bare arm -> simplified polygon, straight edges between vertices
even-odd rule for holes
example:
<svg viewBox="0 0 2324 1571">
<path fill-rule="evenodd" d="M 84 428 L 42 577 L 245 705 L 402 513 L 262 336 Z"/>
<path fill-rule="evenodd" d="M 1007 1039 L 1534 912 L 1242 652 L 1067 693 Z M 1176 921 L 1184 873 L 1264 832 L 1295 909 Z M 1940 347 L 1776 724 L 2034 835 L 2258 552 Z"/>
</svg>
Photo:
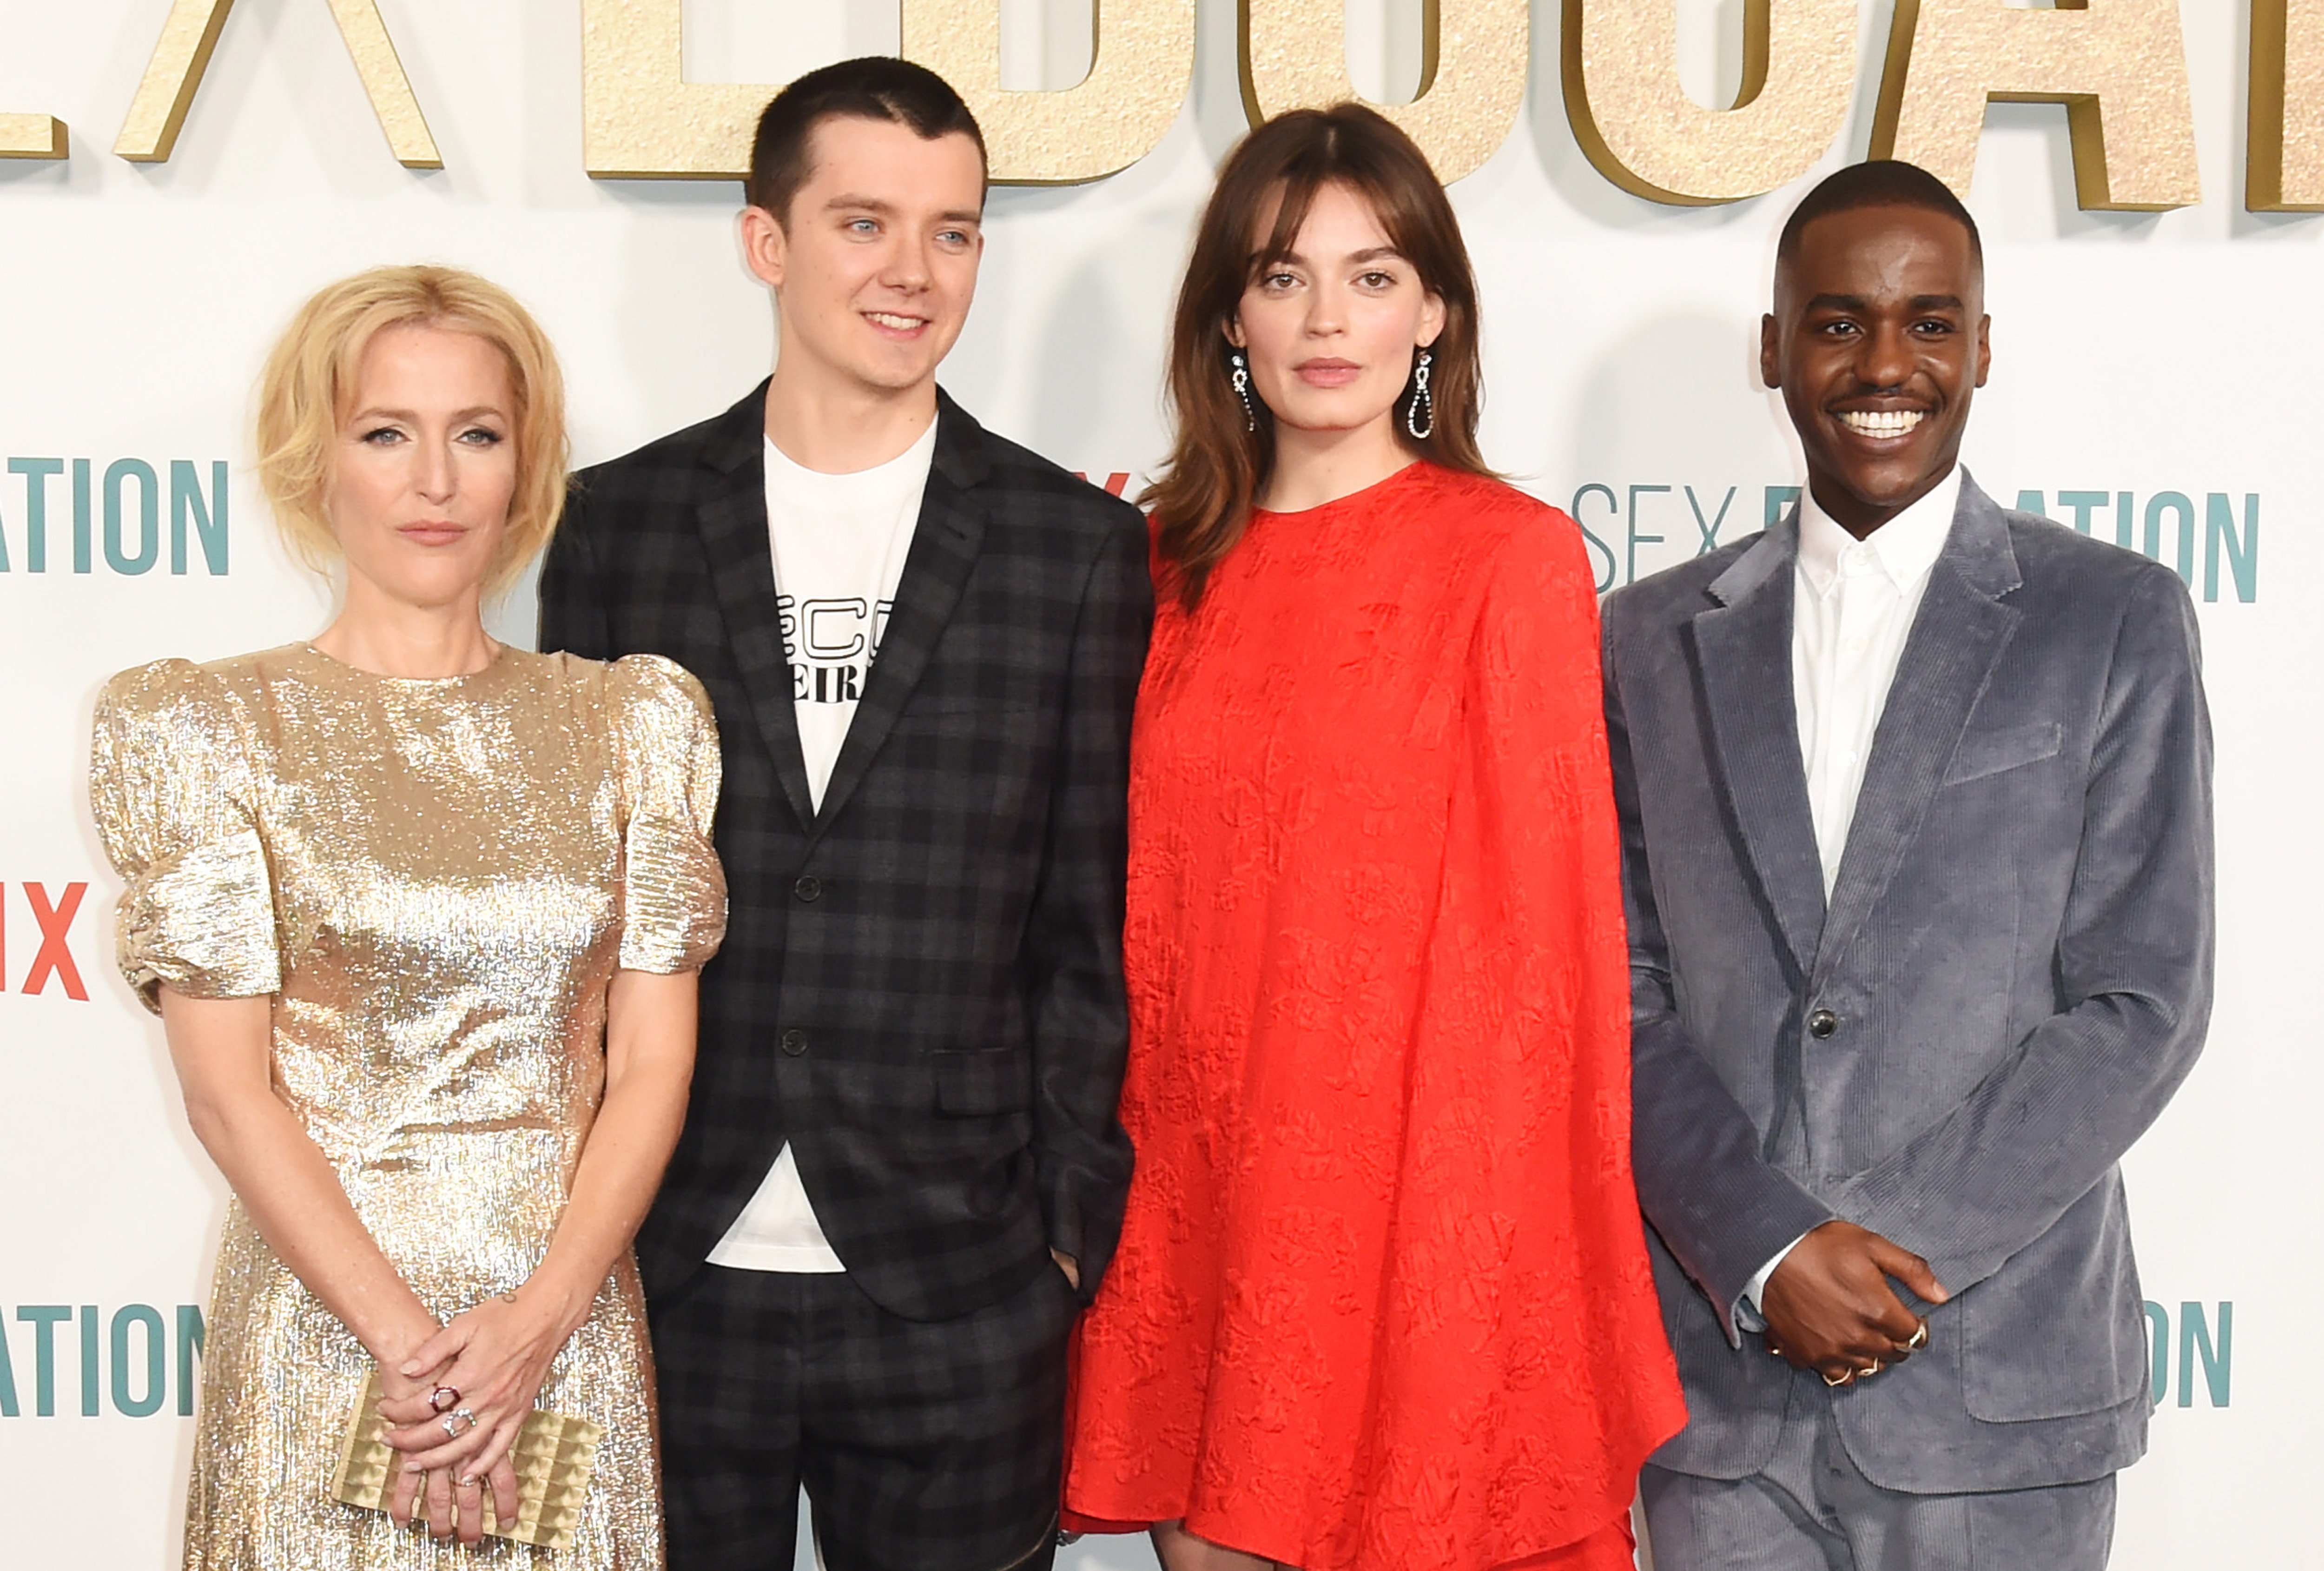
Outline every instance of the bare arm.
<svg viewBox="0 0 2324 1571">
<path fill-rule="evenodd" d="M 272 1086 L 272 998 L 197 998 L 164 984 L 159 991 L 166 1036 L 191 1128 L 273 1252 L 386 1369 L 398 1369 L 438 1330 L 438 1323 L 385 1257 L 354 1210 L 333 1169 Z"/>
<path fill-rule="evenodd" d="M 669 975 L 623 969 L 615 974 L 609 1000 L 606 1092 L 576 1173 L 574 1187 L 547 1254 L 520 1297 L 544 1291 L 566 1306 L 575 1330 L 642 1223 L 678 1138 L 687 1111 L 696 1049 L 698 973 L 689 970 Z"/>
<path fill-rule="evenodd" d="M 163 984 L 157 990 L 165 1031 L 190 1125 L 272 1252 L 377 1360 L 388 1398 L 426 1411 L 442 1359 L 419 1360 L 414 1356 L 440 1328 L 434 1317 L 388 1261 L 355 1211 L 335 1171 L 272 1085 L 272 997 L 200 998 Z M 417 1477 L 396 1495 L 391 1508 L 400 1521 L 409 1521 Z M 448 1513 L 438 1511 L 432 1520 L 448 1523 Z"/>
<path fill-rule="evenodd" d="M 576 1169 L 573 1187 L 544 1258 L 521 1289 L 468 1308 L 405 1357 L 407 1372 L 446 1365 L 432 1380 L 461 1391 L 460 1408 L 475 1414 L 476 1427 L 447 1440 L 423 1394 L 383 1405 L 398 1427 L 390 1442 L 407 1454 L 406 1466 L 427 1469 L 436 1489 L 449 1476 L 462 1481 L 456 1500 L 461 1536 L 469 1542 L 476 1500 L 472 1481 L 489 1475 L 496 1500 L 514 1501 L 507 1452 L 533 1406 L 552 1360 L 587 1317 L 595 1298 L 642 1221 L 678 1137 L 687 1101 L 696 1041 L 697 975 L 690 969 L 669 975 L 623 969 L 616 973 L 609 994 L 605 1095 Z"/>
</svg>

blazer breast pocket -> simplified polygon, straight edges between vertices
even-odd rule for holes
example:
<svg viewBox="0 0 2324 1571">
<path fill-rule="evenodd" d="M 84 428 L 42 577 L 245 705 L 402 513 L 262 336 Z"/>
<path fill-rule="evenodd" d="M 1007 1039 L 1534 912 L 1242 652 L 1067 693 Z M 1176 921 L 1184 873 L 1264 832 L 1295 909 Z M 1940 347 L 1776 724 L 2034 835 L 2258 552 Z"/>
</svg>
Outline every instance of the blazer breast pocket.
<svg viewBox="0 0 2324 1571">
<path fill-rule="evenodd" d="M 1950 786 L 1981 779 L 2057 756 L 2062 746 L 2062 726 L 2056 721 L 1969 733 L 1959 743 L 1941 783 Z"/>
<path fill-rule="evenodd" d="M 974 1050 L 939 1049 L 931 1054 L 936 1108 L 940 1114 L 957 1116 L 996 1116 L 1028 1111 L 1032 1100 L 1030 1053 L 1018 1047 Z"/>
</svg>

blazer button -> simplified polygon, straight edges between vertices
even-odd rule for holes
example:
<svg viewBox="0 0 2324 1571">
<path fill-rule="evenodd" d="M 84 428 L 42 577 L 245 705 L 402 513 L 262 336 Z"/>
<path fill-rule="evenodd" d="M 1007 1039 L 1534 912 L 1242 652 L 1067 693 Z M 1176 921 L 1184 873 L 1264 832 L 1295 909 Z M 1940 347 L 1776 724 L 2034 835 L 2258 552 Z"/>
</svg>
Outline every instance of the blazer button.
<svg viewBox="0 0 2324 1571">
<path fill-rule="evenodd" d="M 805 1054 L 807 1045 L 807 1040 L 805 1031 L 794 1029 L 784 1031 L 780 1039 L 780 1049 L 786 1056 L 798 1057 Z"/>
<path fill-rule="evenodd" d="M 794 894 L 800 901 L 812 902 L 819 899 L 823 891 L 819 879 L 812 875 L 806 875 L 798 878 L 794 883 Z"/>
<path fill-rule="evenodd" d="M 1829 1009 L 1818 1009 L 1808 1016 L 1807 1025 L 1810 1034 L 1819 1040 L 1831 1038 L 1838 1029 L 1839 1021 L 1837 1015 Z"/>
</svg>

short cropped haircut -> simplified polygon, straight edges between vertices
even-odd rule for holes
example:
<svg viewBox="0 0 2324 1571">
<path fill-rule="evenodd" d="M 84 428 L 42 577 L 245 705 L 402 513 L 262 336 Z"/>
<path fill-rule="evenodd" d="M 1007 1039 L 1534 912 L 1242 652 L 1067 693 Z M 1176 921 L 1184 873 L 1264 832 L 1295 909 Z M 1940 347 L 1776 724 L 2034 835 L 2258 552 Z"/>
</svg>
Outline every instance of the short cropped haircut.
<svg viewBox="0 0 2324 1571">
<path fill-rule="evenodd" d="M 758 124 L 745 189 L 747 201 L 787 226 L 791 201 L 812 174 L 812 134 L 818 125 L 835 117 L 854 117 L 902 125 L 927 141 L 954 134 L 967 136 L 977 149 L 981 162 L 989 162 L 980 126 L 958 92 L 942 77 L 922 66 L 895 57 L 873 56 L 845 60 L 806 73 L 784 88 L 768 105 Z"/>
<path fill-rule="evenodd" d="M 1901 160 L 1875 160 L 1842 168 L 1816 185 L 1793 211 L 1783 228 L 1776 251 L 1779 269 L 1795 258 L 1805 228 L 1817 219 L 1843 212 L 1878 208 L 1913 208 L 1939 214 L 1960 225 L 1968 234 L 1972 256 L 1983 266 L 1981 237 L 1974 217 L 1949 187 L 1924 169 Z"/>
<path fill-rule="evenodd" d="M 419 325 L 472 334 L 498 348 L 508 368 L 512 393 L 517 481 L 501 544 L 484 585 L 488 598 L 503 593 L 547 545 L 564 510 L 568 463 L 564 384 L 553 347 L 533 318 L 503 289 L 473 273 L 443 266 L 379 267 L 327 286 L 304 303 L 272 352 L 262 378 L 256 420 L 260 480 L 292 556 L 327 577 L 341 556 L 328 513 L 340 431 L 352 411 L 364 357 L 374 338 L 389 328 Z"/>
</svg>

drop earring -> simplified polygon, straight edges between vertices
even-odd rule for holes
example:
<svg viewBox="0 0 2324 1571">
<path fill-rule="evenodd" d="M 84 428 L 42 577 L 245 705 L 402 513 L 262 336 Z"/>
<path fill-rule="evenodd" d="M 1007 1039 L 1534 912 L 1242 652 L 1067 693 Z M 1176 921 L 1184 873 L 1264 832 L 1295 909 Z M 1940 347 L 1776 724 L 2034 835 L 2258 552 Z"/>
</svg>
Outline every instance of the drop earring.
<svg viewBox="0 0 2324 1571">
<path fill-rule="evenodd" d="M 1254 433 L 1257 428 L 1254 404 L 1249 391 L 1250 377 L 1244 355 L 1239 348 L 1231 352 L 1231 380 L 1233 390 L 1242 404 L 1246 413 L 1246 430 Z"/>
<path fill-rule="evenodd" d="M 1433 434 L 1434 423 L 1433 399 L 1430 391 L 1432 356 L 1430 349 L 1421 348 L 1414 374 L 1415 390 L 1408 408 L 1406 424 L 1408 432 L 1416 440 L 1425 440 Z"/>
</svg>

